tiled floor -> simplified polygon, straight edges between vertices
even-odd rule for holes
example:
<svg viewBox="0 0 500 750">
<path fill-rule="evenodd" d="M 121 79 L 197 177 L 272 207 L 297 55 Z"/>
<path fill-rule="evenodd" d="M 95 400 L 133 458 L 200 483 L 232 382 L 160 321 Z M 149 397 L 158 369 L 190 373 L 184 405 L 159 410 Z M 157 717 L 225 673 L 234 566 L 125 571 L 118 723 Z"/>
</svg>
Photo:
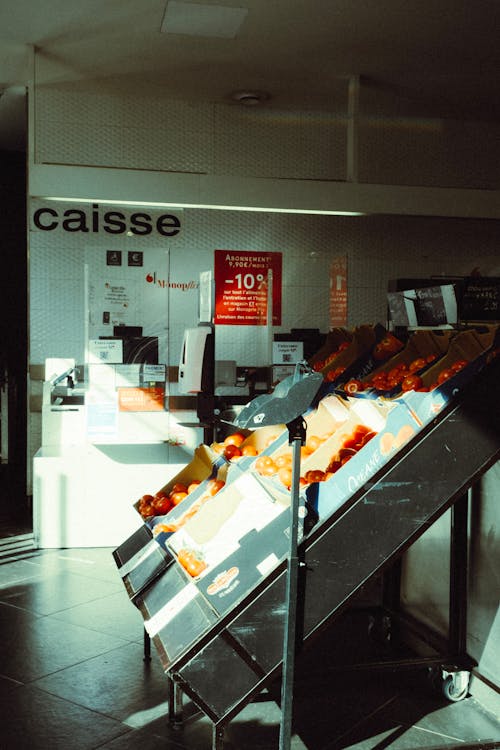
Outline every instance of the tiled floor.
<svg viewBox="0 0 500 750">
<path fill-rule="evenodd" d="M 32 750 L 119 750 L 164 748 L 174 750 L 210 750 L 212 746 L 212 725 L 191 702 L 184 698 L 184 723 L 176 729 L 168 723 L 168 684 L 154 649 L 149 663 L 143 659 L 143 625 L 141 616 L 129 600 L 116 569 L 110 549 L 44 550 L 0 565 L 0 749 L 21 748 Z M 393 673 L 350 673 L 321 671 L 325 654 L 316 649 L 315 656 L 296 669 L 297 687 L 293 703 L 297 715 L 292 750 L 406 750 L 418 748 L 500 748 L 500 722 L 471 697 L 458 703 L 449 703 L 431 692 L 424 676 L 415 672 Z M 249 704 L 226 728 L 224 747 L 228 750 L 273 750 L 278 747 L 280 713 L 276 703 L 269 700 Z M 328 635 L 339 651 L 359 648 L 352 640 L 360 636 L 341 624 Z"/>
</svg>

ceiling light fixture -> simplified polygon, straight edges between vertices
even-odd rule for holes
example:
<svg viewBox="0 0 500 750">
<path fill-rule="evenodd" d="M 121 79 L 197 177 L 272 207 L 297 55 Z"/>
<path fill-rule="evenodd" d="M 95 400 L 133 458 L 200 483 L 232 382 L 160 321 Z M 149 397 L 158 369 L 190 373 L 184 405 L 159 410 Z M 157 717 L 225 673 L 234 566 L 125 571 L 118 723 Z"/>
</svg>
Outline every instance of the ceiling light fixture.
<svg viewBox="0 0 500 750">
<path fill-rule="evenodd" d="M 270 97 L 268 93 L 263 91 L 247 90 L 239 90 L 241 91 L 236 91 L 231 94 L 231 99 L 236 102 L 244 106 L 256 106 L 269 99 Z"/>
</svg>

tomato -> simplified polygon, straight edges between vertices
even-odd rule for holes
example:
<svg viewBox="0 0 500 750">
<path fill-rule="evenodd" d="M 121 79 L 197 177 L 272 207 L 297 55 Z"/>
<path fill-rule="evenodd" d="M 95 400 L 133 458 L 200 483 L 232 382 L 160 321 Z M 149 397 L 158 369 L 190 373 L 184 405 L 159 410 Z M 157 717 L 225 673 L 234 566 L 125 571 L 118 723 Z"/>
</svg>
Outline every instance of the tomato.
<svg viewBox="0 0 500 750">
<path fill-rule="evenodd" d="M 293 459 L 291 451 L 277 456 L 274 462 L 277 468 L 288 467 L 292 466 Z"/>
<path fill-rule="evenodd" d="M 236 445 L 232 443 L 230 443 L 225 446 L 223 453 L 224 457 L 229 460 L 236 458 L 242 457 L 242 452 L 240 448 Z"/>
<path fill-rule="evenodd" d="M 361 381 L 357 379 L 350 379 L 344 386 L 345 391 L 350 394 L 365 391 L 365 386 Z"/>
<path fill-rule="evenodd" d="M 451 368 L 445 368 L 438 374 L 437 379 L 437 384 L 439 385 L 443 383 L 450 378 L 455 374 L 455 371 Z"/>
<path fill-rule="evenodd" d="M 338 460 L 342 462 L 346 459 L 352 458 L 353 455 L 355 455 L 356 451 L 354 448 L 350 448 L 344 447 L 339 449 L 337 456 Z"/>
<path fill-rule="evenodd" d="M 175 506 L 177 505 L 185 499 L 188 495 L 187 490 L 186 492 L 180 491 L 175 492 L 171 493 L 170 497 L 171 503 Z"/>
<path fill-rule="evenodd" d="M 278 469 L 278 477 L 281 482 L 289 489 L 290 489 L 292 481 L 292 468 L 285 466 Z"/>
<path fill-rule="evenodd" d="M 321 470 L 317 469 L 318 470 L 310 470 L 306 472 L 304 478 L 307 483 L 315 483 L 325 481 L 325 472 Z"/>
<path fill-rule="evenodd" d="M 406 376 L 402 381 L 401 386 L 402 391 L 407 392 L 405 391 L 416 390 L 423 386 L 423 382 L 420 376 L 415 374 L 411 374 Z"/>
<path fill-rule="evenodd" d="M 276 473 L 277 467 L 272 457 L 268 455 L 262 455 L 257 458 L 255 464 L 255 468 L 258 473 L 265 476 L 269 476 Z"/>
<path fill-rule="evenodd" d="M 194 480 L 188 485 L 187 492 L 189 494 L 190 494 L 194 491 L 200 486 L 201 482 L 200 480 Z"/>
<path fill-rule="evenodd" d="M 223 480 L 215 479 L 211 479 L 208 484 L 207 489 L 208 494 L 214 496 L 218 492 L 225 486 L 225 482 Z"/>
<path fill-rule="evenodd" d="M 187 493 L 187 485 L 184 483 L 179 482 L 174 484 L 169 493 L 170 496 L 173 493 L 179 492 L 183 492 Z"/>
<path fill-rule="evenodd" d="M 426 362 L 425 358 L 421 357 L 415 359 L 410 363 L 408 368 L 410 373 L 416 372 L 422 369 L 426 366 Z"/>
<path fill-rule="evenodd" d="M 334 474 L 341 466 L 341 462 L 339 458 L 335 455 L 330 461 L 327 467 L 326 472 L 330 474 Z"/>
<path fill-rule="evenodd" d="M 307 458 L 307 457 L 311 455 L 311 451 L 309 447 L 307 445 L 303 445 L 300 449 L 300 454 L 301 460 L 303 460 Z"/>
<path fill-rule="evenodd" d="M 181 548 L 178 553 L 177 558 L 182 567 L 187 571 L 190 576 L 195 577 L 199 576 L 207 567 L 207 565 L 205 561 L 197 557 L 192 551 L 185 548 Z"/>
<path fill-rule="evenodd" d="M 357 437 L 353 434 L 353 435 L 345 439 L 342 443 L 342 448 L 353 449 L 354 449 L 357 442 L 358 442 L 359 438 Z"/>
<path fill-rule="evenodd" d="M 372 353 L 376 360 L 383 360 L 388 359 L 402 349 L 403 345 L 401 341 L 391 334 L 387 333 L 375 346 Z"/>
<path fill-rule="evenodd" d="M 164 515 L 168 513 L 171 509 L 173 504 L 170 497 L 163 495 L 158 495 L 153 499 L 152 506 L 154 509 L 156 515 Z"/>
<path fill-rule="evenodd" d="M 232 445 L 239 447 L 241 446 L 245 439 L 245 435 L 239 433 L 235 433 L 226 437 L 224 441 L 223 441 L 225 446 Z"/>
<path fill-rule="evenodd" d="M 154 511 L 153 504 L 155 498 L 151 495 L 147 494 L 142 496 L 138 503 L 138 510 L 143 519 L 154 515 Z"/>
<path fill-rule="evenodd" d="M 258 452 L 254 445 L 248 444 L 249 445 L 242 446 L 241 449 L 241 454 L 244 456 L 248 456 L 252 457 L 258 455 Z"/>
<path fill-rule="evenodd" d="M 318 449 L 321 444 L 321 440 L 318 436 L 314 435 L 312 435 L 307 438 L 306 442 L 306 446 L 310 451 L 311 453 Z"/>
<path fill-rule="evenodd" d="M 435 354 L 430 354 L 426 356 L 426 363 L 429 364 L 433 362 L 437 359 L 437 355 Z"/>
<path fill-rule="evenodd" d="M 458 372 L 469 364 L 469 361 L 465 359 L 460 359 L 451 364 L 451 368 L 453 371 Z"/>
<path fill-rule="evenodd" d="M 387 376 L 387 382 L 394 381 L 398 383 L 401 382 L 406 372 L 406 366 L 401 364 L 394 367 L 388 371 Z"/>
</svg>

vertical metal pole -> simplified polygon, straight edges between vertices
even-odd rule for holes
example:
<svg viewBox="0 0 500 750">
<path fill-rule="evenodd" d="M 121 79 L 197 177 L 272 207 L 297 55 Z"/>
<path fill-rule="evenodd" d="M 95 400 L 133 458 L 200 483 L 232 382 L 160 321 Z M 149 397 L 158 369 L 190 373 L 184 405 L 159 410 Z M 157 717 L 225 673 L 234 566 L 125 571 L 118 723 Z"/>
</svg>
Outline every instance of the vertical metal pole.
<svg viewBox="0 0 500 750">
<path fill-rule="evenodd" d="M 144 629 L 143 637 L 144 651 L 144 661 L 150 661 L 151 659 L 151 643 L 149 634 L 145 628 Z"/>
<path fill-rule="evenodd" d="M 451 508 L 450 556 L 450 582 L 449 605 L 449 649 L 452 654 L 459 656 L 466 654 L 467 626 L 467 594 L 468 560 L 468 494 L 464 494 Z"/>
<path fill-rule="evenodd" d="M 281 716 L 279 750 L 289 750 L 291 746 L 292 726 L 294 669 L 295 665 L 298 575 L 299 562 L 298 555 L 298 549 L 300 466 L 301 446 L 305 440 L 305 423 L 302 417 L 288 425 L 290 433 L 295 427 L 295 433 L 292 440 L 292 451 L 293 461 L 292 468 L 290 537 L 289 542 L 289 552 L 287 573 L 285 630 L 281 695 Z"/>
</svg>

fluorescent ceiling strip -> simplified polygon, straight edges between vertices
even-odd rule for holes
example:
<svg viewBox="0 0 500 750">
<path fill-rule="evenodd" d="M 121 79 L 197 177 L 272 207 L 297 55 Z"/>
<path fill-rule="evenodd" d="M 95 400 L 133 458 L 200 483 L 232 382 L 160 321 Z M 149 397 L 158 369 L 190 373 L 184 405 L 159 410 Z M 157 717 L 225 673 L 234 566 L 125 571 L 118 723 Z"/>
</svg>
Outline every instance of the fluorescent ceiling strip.
<svg viewBox="0 0 500 750">
<path fill-rule="evenodd" d="M 40 200 L 85 204 L 90 203 L 100 203 L 105 205 L 134 206 L 158 208 L 170 208 L 181 210 L 185 208 L 200 209 L 210 209 L 243 211 L 277 213 L 305 214 L 324 215 L 357 216 L 367 215 L 363 212 L 359 212 L 336 210 L 314 209 L 288 208 L 260 207 L 256 206 L 236 206 L 232 205 L 177 203 L 140 201 L 113 200 L 94 198 L 70 198 L 59 196 L 31 196 Z"/>
</svg>

